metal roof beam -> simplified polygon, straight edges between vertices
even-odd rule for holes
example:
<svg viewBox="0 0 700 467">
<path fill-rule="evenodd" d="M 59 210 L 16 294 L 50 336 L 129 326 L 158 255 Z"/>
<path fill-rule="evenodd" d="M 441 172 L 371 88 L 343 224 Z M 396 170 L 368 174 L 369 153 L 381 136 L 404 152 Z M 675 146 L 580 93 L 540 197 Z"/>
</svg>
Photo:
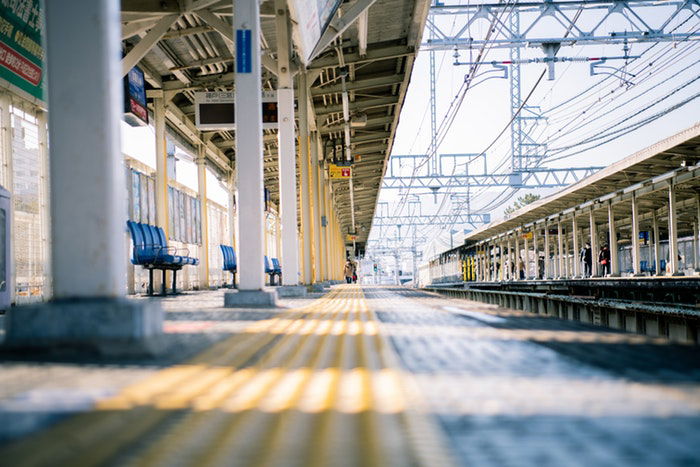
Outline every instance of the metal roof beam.
<svg viewBox="0 0 700 467">
<path fill-rule="evenodd" d="M 395 96 L 387 97 L 369 99 L 362 99 L 351 102 L 349 107 L 351 112 L 358 110 L 365 111 L 369 109 L 393 105 L 397 105 L 398 103 Z M 338 105 L 316 106 L 317 110 L 316 114 L 319 117 L 334 113 L 340 113 L 343 111 L 342 104 L 336 104 Z"/>
<path fill-rule="evenodd" d="M 402 83 L 404 78 L 404 74 L 392 74 L 392 75 L 380 77 L 364 79 L 346 83 L 346 89 L 344 90 L 351 91 L 386 86 Z M 311 97 L 317 97 L 329 94 L 340 93 L 344 91 L 342 84 L 333 85 L 324 87 L 313 87 L 311 90 Z"/>
<path fill-rule="evenodd" d="M 209 10 L 203 9 L 195 12 L 200 18 L 222 35 L 229 45 L 233 44 L 233 27 Z M 262 66 L 272 73 L 276 75 L 278 71 L 277 61 L 268 54 L 263 54 L 261 57 L 261 62 Z M 292 72 L 296 71 L 293 66 L 289 66 Z"/>
<path fill-rule="evenodd" d="M 393 59 L 416 53 L 415 49 L 404 45 L 385 46 L 379 47 L 369 45 L 365 57 L 360 56 L 359 51 L 353 52 L 343 52 L 343 58 L 346 63 L 360 64 L 369 62 Z M 338 67 L 338 57 L 332 54 L 328 54 L 330 55 L 319 58 L 310 64 L 309 71 L 320 71 L 325 69 Z"/>
<path fill-rule="evenodd" d="M 166 16 L 159 20 L 139 42 L 122 60 L 122 76 L 125 76 L 157 43 L 162 37 L 178 19 L 180 14 Z"/>
<path fill-rule="evenodd" d="M 316 46 L 310 55 L 309 62 L 314 58 L 322 51 L 329 47 L 334 40 L 338 37 L 353 23 L 374 4 L 377 0 L 357 0 L 349 9 L 343 12 L 342 16 L 337 16 L 332 20 L 319 40 Z"/>
</svg>

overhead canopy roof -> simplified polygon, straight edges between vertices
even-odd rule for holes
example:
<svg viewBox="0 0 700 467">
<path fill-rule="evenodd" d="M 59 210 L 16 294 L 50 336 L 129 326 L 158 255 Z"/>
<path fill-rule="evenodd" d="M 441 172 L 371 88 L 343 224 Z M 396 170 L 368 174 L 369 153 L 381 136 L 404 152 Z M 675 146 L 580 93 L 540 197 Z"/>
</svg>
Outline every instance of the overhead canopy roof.
<svg viewBox="0 0 700 467">
<path fill-rule="evenodd" d="M 366 114 L 366 125 L 351 129 L 352 154 L 362 156 L 354 171 L 354 199 L 356 228 L 359 242 L 364 243 L 370 230 L 380 184 L 391 149 L 402 105 L 431 0 L 357 0 L 342 3 L 331 25 L 339 26 L 342 15 L 369 4 L 368 14 L 362 15 L 315 57 L 308 65 L 310 93 L 313 105 L 311 128 L 317 129 L 324 140 L 343 141 L 343 113 L 340 80 L 341 68 L 346 65 L 350 115 Z M 194 124 L 194 91 L 232 90 L 233 85 L 232 0 L 122 0 L 122 38 L 127 59 L 131 56 L 145 72 L 147 82 L 154 88 L 164 90 L 172 102 L 166 113 L 169 127 L 194 143 L 206 143 L 209 160 L 223 172 L 230 170 L 236 158 L 233 131 L 198 132 Z M 261 3 L 261 20 L 263 56 L 263 89 L 276 89 L 276 58 L 277 54 L 274 0 Z M 271 191 L 272 201 L 278 202 L 277 136 L 275 130 L 267 130 L 264 136 L 265 186 Z M 348 181 L 333 181 L 336 210 L 344 232 L 350 231 L 351 219 Z"/>
<path fill-rule="evenodd" d="M 489 239 L 560 213 L 583 205 L 606 195 L 620 194 L 626 189 L 634 185 L 683 167 L 696 166 L 700 161 L 700 122 L 693 126 L 613 164 L 549 197 L 537 201 L 514 212 L 506 219 L 493 222 L 465 236 L 465 242 L 471 243 Z M 700 191 L 700 184 L 697 178 L 679 185 L 676 189 L 680 210 L 679 217 L 686 215 L 691 220 L 697 216 L 697 212 L 693 213 L 693 199 Z M 668 194 L 656 189 L 640 199 L 640 211 L 655 209 L 666 208 L 668 201 Z M 619 219 L 631 217 L 630 201 L 614 204 L 615 219 Z M 600 222 L 607 221 L 607 210 L 599 209 L 594 214 Z M 680 235 L 692 228 L 692 224 L 679 223 Z"/>
</svg>

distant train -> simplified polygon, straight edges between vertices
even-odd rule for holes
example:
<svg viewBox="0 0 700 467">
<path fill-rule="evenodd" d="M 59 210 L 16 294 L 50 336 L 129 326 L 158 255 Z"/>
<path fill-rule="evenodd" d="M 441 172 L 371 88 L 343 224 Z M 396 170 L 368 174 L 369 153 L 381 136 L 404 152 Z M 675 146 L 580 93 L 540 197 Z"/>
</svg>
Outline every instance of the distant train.
<svg viewBox="0 0 700 467">
<path fill-rule="evenodd" d="M 480 265 L 477 259 L 477 248 L 475 244 L 466 243 L 452 249 L 442 252 L 419 267 L 418 287 L 435 286 L 461 286 L 466 283 L 476 281 L 478 269 Z M 695 263 L 692 237 L 678 238 L 679 264 L 680 270 L 699 267 Z M 525 277 L 544 279 L 545 263 L 544 252 L 539 250 L 539 257 L 535 261 L 531 253 L 529 263 L 525 265 Z M 641 271 L 648 275 L 656 274 L 653 254 L 653 249 L 651 245 L 640 245 Z M 618 246 L 618 255 L 619 269 L 623 274 L 632 273 L 632 260 L 631 245 Z M 668 241 L 663 239 L 660 243 L 660 270 L 665 272 L 668 253 Z M 501 277 L 500 249 L 496 247 L 492 252 L 494 256 L 490 266 L 497 268 L 495 276 Z M 567 265 L 580 259 L 577 251 L 574 255 L 570 252 L 566 260 Z M 551 254 L 549 260 L 549 270 L 554 272 L 556 258 Z M 505 261 L 505 268 L 511 268 L 511 277 L 515 276 L 514 265 Z M 491 269 L 486 276 L 494 275 Z M 507 255 L 508 251 L 505 247 L 503 254 Z"/>
</svg>

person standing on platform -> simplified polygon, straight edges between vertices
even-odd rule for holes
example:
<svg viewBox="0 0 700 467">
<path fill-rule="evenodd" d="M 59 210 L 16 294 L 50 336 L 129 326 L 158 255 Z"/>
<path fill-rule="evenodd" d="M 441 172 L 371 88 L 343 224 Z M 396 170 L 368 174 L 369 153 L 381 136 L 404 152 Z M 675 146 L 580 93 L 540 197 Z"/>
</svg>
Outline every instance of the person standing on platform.
<svg viewBox="0 0 700 467">
<path fill-rule="evenodd" d="M 580 260 L 584 265 L 584 277 L 590 277 L 592 273 L 592 251 L 590 243 L 586 242 L 585 246 L 581 249 L 580 256 Z"/>
<path fill-rule="evenodd" d="M 348 284 L 352 283 L 354 274 L 355 273 L 355 269 L 351 260 L 348 258 L 344 268 L 344 274 L 346 281 Z"/>
<path fill-rule="evenodd" d="M 522 258 L 519 258 L 518 261 L 519 279 L 523 281 L 526 277 L 526 269 L 525 264 Z"/>
<path fill-rule="evenodd" d="M 607 243 L 603 245 L 603 246 L 599 254 L 599 262 L 601 266 L 602 275 L 609 275 L 611 270 L 611 256 L 609 247 Z"/>
</svg>

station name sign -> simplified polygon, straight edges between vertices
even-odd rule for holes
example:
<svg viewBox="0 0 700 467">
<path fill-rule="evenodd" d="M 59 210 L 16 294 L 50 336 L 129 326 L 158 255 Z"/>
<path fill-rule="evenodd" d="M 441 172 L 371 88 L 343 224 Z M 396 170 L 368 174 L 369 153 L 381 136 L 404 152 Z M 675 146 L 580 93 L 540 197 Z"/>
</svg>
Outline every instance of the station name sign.
<svg viewBox="0 0 700 467">
<path fill-rule="evenodd" d="M 235 130 L 235 93 L 232 91 L 217 91 L 213 92 L 195 92 L 195 109 L 196 127 L 201 130 Z M 262 123 L 263 129 L 272 129 L 277 128 L 278 120 L 278 112 L 277 95 L 276 91 L 263 91 L 262 96 Z"/>
</svg>

